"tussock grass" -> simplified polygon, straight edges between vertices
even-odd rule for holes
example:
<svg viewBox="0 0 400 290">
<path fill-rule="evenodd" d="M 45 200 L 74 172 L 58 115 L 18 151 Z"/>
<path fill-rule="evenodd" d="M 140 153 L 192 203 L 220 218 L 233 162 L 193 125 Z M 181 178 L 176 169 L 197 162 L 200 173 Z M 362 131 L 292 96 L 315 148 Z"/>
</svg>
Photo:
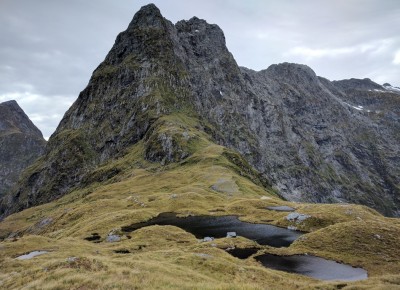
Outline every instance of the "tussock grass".
<svg viewBox="0 0 400 290">
<path fill-rule="evenodd" d="M 130 148 L 127 154 L 96 169 L 87 185 L 55 201 L 11 215 L 0 223 L 0 237 L 4 239 L 0 244 L 0 288 L 5 289 L 339 289 L 362 289 L 374 287 L 378 289 L 392 289 L 400 286 L 399 264 L 400 224 L 399 219 L 388 219 L 368 207 L 346 204 L 312 204 L 294 203 L 281 200 L 256 173 L 235 153 L 210 141 L 204 132 L 197 130 L 197 123 L 178 114 L 164 119 L 170 128 L 174 122 L 181 128 L 191 127 L 188 134 L 196 136 L 196 143 L 189 143 L 191 155 L 184 160 L 166 165 L 156 162 L 149 162 L 144 158 L 146 145 L 141 141 Z M 295 226 L 307 233 L 288 248 L 277 249 L 265 246 L 263 251 L 282 255 L 307 253 L 366 268 L 371 278 L 358 282 L 322 282 L 303 276 L 266 269 L 253 259 L 241 260 L 233 257 L 223 250 L 228 247 L 254 247 L 254 242 L 240 237 L 235 239 L 219 239 L 209 243 L 200 243 L 193 235 L 173 226 L 154 226 L 143 228 L 129 234 L 121 232 L 121 227 L 150 219 L 163 212 L 175 212 L 182 216 L 191 215 L 238 215 L 241 220 L 260 223 L 267 223 L 283 227 Z M 285 218 L 289 213 L 267 210 L 266 206 L 286 205 L 312 217 L 301 223 L 290 222 Z M 14 257 L 34 250 L 46 250 L 50 252 L 23 262 Z M 110 232 L 121 235 L 121 241 L 114 243 L 104 242 Z M 95 233 L 101 237 L 97 243 L 84 240 Z M 110 178 L 101 179 L 117 168 Z"/>
</svg>

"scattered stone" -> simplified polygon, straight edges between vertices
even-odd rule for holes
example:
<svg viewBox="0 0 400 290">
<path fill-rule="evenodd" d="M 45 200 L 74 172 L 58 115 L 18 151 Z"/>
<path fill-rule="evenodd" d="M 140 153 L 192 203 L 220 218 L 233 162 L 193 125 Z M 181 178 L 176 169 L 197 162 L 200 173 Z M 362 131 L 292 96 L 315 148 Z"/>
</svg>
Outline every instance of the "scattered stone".
<svg viewBox="0 0 400 290">
<path fill-rule="evenodd" d="M 145 207 L 146 206 L 145 203 L 144 203 L 137 198 L 139 197 L 134 196 L 130 196 L 126 199 L 133 202 L 142 207 Z"/>
<path fill-rule="evenodd" d="M 110 243 L 114 242 L 118 242 L 121 241 L 121 237 L 118 235 L 108 235 L 106 238 L 106 242 L 110 242 Z"/>
<path fill-rule="evenodd" d="M 210 242 L 214 240 L 214 237 L 204 237 L 202 241 L 205 242 Z"/>
<path fill-rule="evenodd" d="M 310 215 L 302 214 L 295 212 L 291 213 L 285 218 L 289 221 L 295 221 L 296 223 L 300 223 L 311 217 Z"/>
<path fill-rule="evenodd" d="M 229 238 L 236 238 L 237 236 L 236 232 L 227 232 L 227 233 L 226 237 Z"/>
<path fill-rule="evenodd" d="M 211 247 L 217 247 L 217 244 L 213 243 L 212 242 Z"/>
<path fill-rule="evenodd" d="M 69 257 L 65 260 L 70 263 L 74 262 L 79 258 L 75 257 Z"/>
<path fill-rule="evenodd" d="M 297 231 L 297 227 L 293 226 L 288 226 L 287 229 L 290 230 Z"/>
<path fill-rule="evenodd" d="M 172 194 L 171 196 L 170 194 L 170 199 L 175 199 L 179 196 L 176 194 Z"/>
<path fill-rule="evenodd" d="M 182 134 L 182 135 L 184 139 L 184 140 L 188 141 L 190 138 L 190 136 L 188 132 L 186 131 L 185 130 Z"/>
<path fill-rule="evenodd" d="M 381 236 L 378 234 L 374 234 L 374 237 L 378 239 L 381 239 Z"/>
</svg>

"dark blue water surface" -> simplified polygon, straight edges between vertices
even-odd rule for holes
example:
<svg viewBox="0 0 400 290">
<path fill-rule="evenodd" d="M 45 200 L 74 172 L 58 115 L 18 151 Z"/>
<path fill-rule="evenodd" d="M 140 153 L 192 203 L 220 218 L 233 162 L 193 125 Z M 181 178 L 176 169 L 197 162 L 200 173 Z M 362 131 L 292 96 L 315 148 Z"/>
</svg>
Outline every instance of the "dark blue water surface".
<svg viewBox="0 0 400 290">
<path fill-rule="evenodd" d="M 267 245 L 275 247 L 287 247 L 294 241 L 304 233 L 296 231 L 265 224 L 257 224 L 240 221 L 237 216 L 199 216 L 177 217 L 175 213 L 163 213 L 145 222 L 133 224 L 122 228 L 123 231 L 127 232 L 131 232 L 143 227 L 154 225 L 169 225 L 176 226 L 194 235 L 199 239 L 206 237 L 222 238 L 227 236 L 227 232 L 236 232 L 237 235 L 250 239 L 261 245 Z"/>
</svg>

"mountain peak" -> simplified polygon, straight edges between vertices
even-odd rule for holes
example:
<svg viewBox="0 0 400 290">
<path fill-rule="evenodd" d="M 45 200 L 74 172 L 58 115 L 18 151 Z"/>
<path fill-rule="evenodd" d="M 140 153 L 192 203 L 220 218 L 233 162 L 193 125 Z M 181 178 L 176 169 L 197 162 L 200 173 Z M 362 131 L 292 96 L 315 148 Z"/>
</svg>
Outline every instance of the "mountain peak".
<svg viewBox="0 0 400 290">
<path fill-rule="evenodd" d="M 195 54 L 206 55 L 212 52 L 214 52 L 216 56 L 222 53 L 223 54 L 227 51 L 225 38 L 224 33 L 218 25 L 214 24 L 209 24 L 206 20 L 200 19 L 196 17 L 193 17 L 189 20 L 184 20 L 178 21 L 175 25 L 181 42 L 185 44 L 191 50 L 196 50 Z"/>
<path fill-rule="evenodd" d="M 15 100 L 11 100 L 1 103 L 0 104 L 0 197 L 11 189 L 17 181 L 23 169 L 32 164 L 32 162 L 44 152 L 45 142 L 40 131 L 30 120 Z"/>
<path fill-rule="evenodd" d="M 0 132 L 6 132 L 11 130 L 29 134 L 35 135 L 42 138 L 42 134 L 38 128 L 33 124 L 29 118 L 15 100 L 11 100 L 1 103 L 0 104 Z"/>
<path fill-rule="evenodd" d="M 334 84 L 339 87 L 345 90 L 351 89 L 364 90 L 382 89 L 384 88 L 380 85 L 372 81 L 371 79 L 367 78 L 362 79 L 350 78 L 352 79 L 348 79 L 337 81 L 333 81 Z"/>
<path fill-rule="evenodd" d="M 160 11 L 156 5 L 152 4 L 149 4 L 142 7 L 141 8 L 134 16 L 131 22 L 128 27 L 128 30 L 132 28 L 137 26 L 141 27 L 145 26 L 152 27 L 160 27 L 162 24 L 164 18 L 163 17 Z"/>
<path fill-rule="evenodd" d="M 294 83 L 301 83 L 305 84 L 310 83 L 317 83 L 318 79 L 316 74 L 311 68 L 306 65 L 301 64 L 284 62 L 279 64 L 274 64 L 268 67 L 264 72 L 269 76 L 273 78 L 278 78 L 287 80 Z"/>
<path fill-rule="evenodd" d="M 7 109 L 12 110 L 19 113 L 23 113 L 23 111 L 15 100 L 10 100 L 8 101 L 7 101 L 0 103 L 0 107 L 1 106 L 5 108 L 9 108 Z"/>
<path fill-rule="evenodd" d="M 352 201 L 356 195 L 358 202 L 371 205 L 383 212 L 393 215 L 400 215 L 400 203 L 394 198 L 399 195 L 398 161 L 385 155 L 380 148 L 390 148 L 394 153 L 399 151 L 398 142 L 392 141 L 392 129 L 399 131 L 393 125 L 386 126 L 385 119 L 378 125 L 363 110 L 364 103 L 342 100 L 346 92 L 326 80 L 320 81 L 313 70 L 305 65 L 290 63 L 276 64 L 258 73 L 247 70 L 244 74 L 227 48 L 223 31 L 217 26 L 196 17 L 173 24 L 162 16 L 158 8 L 152 4 L 141 8 L 135 15 L 127 30 L 119 34 L 111 51 L 95 71 L 89 83 L 65 115 L 46 147 L 46 154 L 34 168 L 19 184 L 18 188 L 0 206 L 0 213 L 6 215 L 26 207 L 54 200 L 81 186 L 108 179 L 118 173 L 120 169 L 108 171 L 97 170 L 137 149 L 135 153 L 145 162 L 158 162 L 163 165 L 174 162 L 181 162 L 192 155 L 202 135 L 220 145 L 235 149 L 245 157 L 247 161 L 275 186 L 281 195 L 291 200 L 304 200 L 317 202 Z M 364 176 L 371 176 L 370 187 L 364 188 Z M 347 176 L 358 173 L 349 187 Z M 371 203 L 378 191 L 382 201 Z M 378 135 L 376 125 L 385 130 L 385 135 Z"/>
<path fill-rule="evenodd" d="M 145 11 L 149 12 L 156 13 L 160 14 L 160 10 L 159 9 L 155 4 L 151 3 L 148 4 L 143 6 L 142 6 L 138 12 Z"/>
<path fill-rule="evenodd" d="M 7 101 L 0 103 L 0 105 L 15 106 L 19 107 L 18 103 L 14 100 L 11 100 Z"/>
<path fill-rule="evenodd" d="M 199 18 L 195 16 L 191 18 L 192 19 L 178 21 L 176 24 L 176 28 L 181 32 L 199 33 L 204 32 L 202 33 L 206 32 L 209 33 L 213 31 L 219 34 L 224 39 L 225 39 L 224 34 L 221 28 L 218 25 L 209 23 L 205 20 Z"/>
<path fill-rule="evenodd" d="M 274 64 L 268 67 L 267 70 L 268 71 L 281 74 L 306 74 L 313 77 L 317 77 L 315 73 L 311 68 L 306 65 L 301 64 L 284 62 L 285 63 Z"/>
</svg>

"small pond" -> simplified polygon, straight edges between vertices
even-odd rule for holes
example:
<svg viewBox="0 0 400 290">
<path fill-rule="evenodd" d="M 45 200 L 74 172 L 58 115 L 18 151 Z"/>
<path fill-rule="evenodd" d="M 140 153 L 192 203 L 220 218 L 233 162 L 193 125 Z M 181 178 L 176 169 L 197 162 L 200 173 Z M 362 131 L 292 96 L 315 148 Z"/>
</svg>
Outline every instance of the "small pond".
<svg viewBox="0 0 400 290">
<path fill-rule="evenodd" d="M 266 208 L 269 210 L 280 211 L 286 212 L 290 212 L 295 211 L 295 209 L 291 207 L 287 206 L 271 206 Z"/>
<path fill-rule="evenodd" d="M 367 279 L 367 271 L 361 268 L 356 268 L 349 265 L 339 263 L 331 260 L 327 260 L 319 257 L 306 255 L 280 256 L 269 254 L 265 254 L 254 257 L 257 261 L 261 262 L 265 267 L 292 273 L 300 274 L 323 280 L 332 280 L 353 281 Z"/>
<path fill-rule="evenodd" d="M 256 253 L 261 249 L 259 248 L 235 248 L 233 249 L 227 249 L 226 251 L 233 256 L 240 259 L 246 259 L 250 257 L 252 255 Z"/>
<path fill-rule="evenodd" d="M 32 251 L 32 252 L 16 257 L 16 259 L 21 260 L 25 260 L 32 259 L 34 257 L 44 254 L 48 253 L 48 251 Z"/>
<path fill-rule="evenodd" d="M 123 231 L 127 232 L 131 232 L 144 227 L 154 225 L 169 225 L 176 226 L 194 235 L 199 239 L 206 237 L 222 238 L 226 237 L 228 232 L 236 232 L 237 235 L 250 239 L 261 245 L 267 245 L 275 247 L 287 247 L 294 241 L 304 233 L 296 231 L 265 224 L 256 224 L 240 221 L 237 216 L 199 216 L 177 217 L 175 213 L 163 213 L 145 222 L 133 224 L 122 228 Z"/>
<path fill-rule="evenodd" d="M 137 223 L 128 226 L 122 227 L 122 231 L 127 232 L 131 232 L 144 227 L 155 225 L 170 225 L 178 227 L 193 234 L 199 239 L 212 240 L 208 237 L 219 238 L 227 237 L 227 234 L 233 232 L 240 236 L 247 238 L 256 242 L 261 245 L 267 245 L 275 247 L 287 247 L 304 233 L 287 229 L 265 224 L 256 224 L 240 221 L 237 216 L 199 216 L 177 217 L 175 213 L 163 213 L 145 222 Z M 338 280 L 349 281 L 367 279 L 367 273 L 364 269 L 358 268 L 317 257 L 305 255 L 279 256 L 268 254 L 253 257 L 258 261 L 262 263 L 265 267 L 288 272 L 300 274 L 323 280 Z M 241 248 L 227 249 L 227 252 L 236 257 L 241 259 L 245 259 L 257 253 L 260 249 L 256 247 L 250 248 Z"/>
</svg>

